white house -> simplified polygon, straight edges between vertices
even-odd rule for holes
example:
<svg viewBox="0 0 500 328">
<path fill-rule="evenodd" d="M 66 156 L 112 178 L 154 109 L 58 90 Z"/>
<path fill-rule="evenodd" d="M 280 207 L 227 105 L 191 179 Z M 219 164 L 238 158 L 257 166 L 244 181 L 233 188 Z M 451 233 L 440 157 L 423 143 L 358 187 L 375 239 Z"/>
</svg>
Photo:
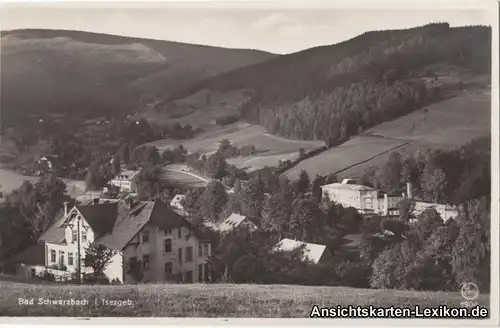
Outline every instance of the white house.
<svg viewBox="0 0 500 328">
<path fill-rule="evenodd" d="M 302 254 L 302 260 L 312 262 L 313 264 L 328 265 L 332 263 L 333 257 L 331 253 L 325 245 L 310 243 L 284 238 L 274 246 L 271 250 L 271 252 L 290 252 L 298 249 L 303 247 Z"/>
<path fill-rule="evenodd" d="M 129 170 L 125 170 L 116 176 L 110 181 L 110 185 L 116 187 L 121 191 L 119 192 L 136 192 L 136 188 L 134 180 L 134 178 L 140 171 Z"/>
<path fill-rule="evenodd" d="M 229 217 L 219 224 L 216 229 L 221 232 L 229 232 L 237 228 L 246 228 L 250 231 L 254 231 L 258 229 L 258 221 L 252 218 L 238 214 L 232 213 Z"/>
<path fill-rule="evenodd" d="M 78 258 L 84 258 L 85 250 L 90 243 L 102 244 L 117 252 L 104 272 L 110 280 L 116 279 L 127 284 L 135 282 L 128 269 L 128 263 L 134 259 L 141 262 L 144 282 L 176 281 L 191 282 L 208 282 L 210 278 L 207 260 L 211 252 L 210 244 L 203 240 L 191 224 L 160 201 L 148 202 L 101 201 L 97 199 L 87 204 L 75 206 L 52 225 L 38 240 L 44 244 L 45 254 L 44 267 L 57 267 L 60 271 L 70 274 L 77 272 Z M 91 268 L 84 268 L 82 263 L 82 272 L 91 273 Z"/>
</svg>

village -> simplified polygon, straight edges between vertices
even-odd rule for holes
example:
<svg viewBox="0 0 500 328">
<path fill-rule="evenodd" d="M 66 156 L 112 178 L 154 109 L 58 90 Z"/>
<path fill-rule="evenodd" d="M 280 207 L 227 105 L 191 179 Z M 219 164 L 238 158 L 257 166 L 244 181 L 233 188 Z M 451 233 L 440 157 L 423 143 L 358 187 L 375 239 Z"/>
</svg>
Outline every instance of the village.
<svg viewBox="0 0 500 328">
<path fill-rule="evenodd" d="M 202 283 L 214 282 L 209 265 L 213 247 L 190 217 L 189 212 L 184 207 L 186 194 L 176 194 L 166 203 L 158 199 L 138 200 L 136 177 L 141 171 L 127 170 L 122 164 L 122 169 L 101 192 L 88 192 L 79 197 L 71 208 L 65 201 L 64 209 L 49 228 L 39 238 L 37 243 L 12 258 L 16 268 L 16 275 L 27 278 L 34 278 L 48 276 L 59 282 L 80 281 L 86 275 L 92 275 L 94 269 L 85 260 L 87 251 L 91 245 L 102 245 L 113 251 L 103 272 L 109 281 L 114 283 L 161 282 Z M 377 217 L 400 220 L 401 201 L 408 200 L 412 201 L 410 225 L 418 215 L 429 209 L 435 210 L 444 221 L 458 217 L 458 208 L 454 206 L 423 201 L 414 199 L 412 184 L 408 181 L 405 192 L 400 195 L 390 195 L 372 187 L 358 184 L 352 179 L 321 185 L 321 196 L 333 203 L 356 210 L 365 221 Z M 282 238 L 269 252 L 291 252 L 300 248 L 301 258 L 310 265 L 332 267 L 334 254 L 326 245 L 290 238 Z M 261 227 L 261 218 L 248 216 L 241 213 L 234 212 L 216 222 L 205 217 L 201 222 L 201 227 L 225 236 L 235 230 L 258 231 Z M 342 247 L 354 249 L 360 246 L 361 231 L 352 231 L 343 237 L 347 241 Z M 383 237 L 394 235 L 389 229 L 377 234 Z M 52 166 L 44 156 L 41 161 L 46 169 Z M 226 187 L 227 194 L 233 194 L 235 189 Z M 229 280 L 227 273 L 218 282 Z M 129 267 L 138 267 L 135 274 Z M 193 170 L 181 168 L 185 173 Z M 265 198 L 272 197 L 266 192 Z"/>
</svg>

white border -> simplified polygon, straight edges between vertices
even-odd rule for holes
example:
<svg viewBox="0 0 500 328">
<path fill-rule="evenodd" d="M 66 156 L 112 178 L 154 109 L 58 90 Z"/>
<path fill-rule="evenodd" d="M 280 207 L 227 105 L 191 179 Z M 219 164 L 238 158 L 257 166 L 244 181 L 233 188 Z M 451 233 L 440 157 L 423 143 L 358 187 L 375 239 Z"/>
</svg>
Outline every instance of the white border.
<svg viewBox="0 0 500 328">
<path fill-rule="evenodd" d="M 161 325 L 180 326 L 194 325 L 217 326 L 222 325 L 227 326 L 300 325 L 310 326 L 315 325 L 321 326 L 344 325 L 352 327 L 394 325 L 407 327 L 428 326 L 448 326 L 452 327 L 485 326 L 499 326 L 499 311 L 500 307 L 499 298 L 499 240 L 500 236 L 499 223 L 500 214 L 499 209 L 499 174 L 500 168 L 499 157 L 500 153 L 499 132 L 499 40 L 499 4 L 494 0 L 431 0 L 407 1 L 387 0 L 382 3 L 366 0 L 318 1 L 314 0 L 294 1 L 279 0 L 275 1 L 259 1 L 229 0 L 223 1 L 201 0 L 194 1 L 186 0 L 173 2 L 169 0 L 157 2 L 112 0 L 105 2 L 71 0 L 59 1 L 35 1 L 1 0 L 3 6 L 31 5 L 49 7 L 53 6 L 76 7 L 113 7 L 142 8 L 146 7 L 221 8 L 260 8 L 264 9 L 323 8 L 416 9 L 430 8 L 435 9 L 474 9 L 487 10 L 491 13 L 492 41 L 492 84 L 491 88 L 492 102 L 492 114 L 491 129 L 492 146 L 491 159 L 492 164 L 491 213 L 491 245 L 492 255 L 491 265 L 490 320 L 433 320 L 413 319 L 409 320 L 371 319 L 351 319 L 347 320 L 335 319 L 316 320 L 306 319 L 245 319 L 233 318 L 229 319 L 219 318 L 215 319 L 201 318 L 91 318 L 90 320 L 82 318 L 18 318 L 0 317 L 0 326 L 5 327 L 16 327 L 33 324 L 37 324 L 47 328 L 56 325 L 82 327 L 90 325 L 98 327 L 113 325 Z"/>
</svg>

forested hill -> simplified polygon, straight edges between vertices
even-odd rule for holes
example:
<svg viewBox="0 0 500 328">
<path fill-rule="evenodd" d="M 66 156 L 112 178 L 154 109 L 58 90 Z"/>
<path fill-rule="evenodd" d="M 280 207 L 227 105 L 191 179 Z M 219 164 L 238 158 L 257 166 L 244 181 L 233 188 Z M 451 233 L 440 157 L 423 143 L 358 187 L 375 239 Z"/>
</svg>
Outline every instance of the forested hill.
<svg viewBox="0 0 500 328">
<path fill-rule="evenodd" d="M 478 81 L 477 77 L 490 75 L 491 49 L 491 28 L 483 26 L 460 27 L 452 28 L 446 23 L 438 23 L 410 29 L 367 32 L 352 39 L 335 45 L 319 47 L 284 56 L 280 56 L 264 62 L 238 69 L 205 81 L 172 97 L 169 101 L 178 101 L 202 90 L 227 94 L 239 91 L 247 97 L 245 101 L 227 105 L 236 107 L 242 118 L 265 126 L 274 134 L 297 139 L 319 139 L 333 145 L 375 124 L 398 117 L 429 104 L 457 94 L 464 88 Z M 490 83 L 487 76 L 485 84 Z"/>
<path fill-rule="evenodd" d="M 230 49 L 174 42 L 68 30 L 25 29 L 24 30 L 1 31 L 1 56 L 2 72 L 1 90 L 2 124 L 22 124 L 29 114 L 42 115 L 56 113 L 65 113 L 69 116 L 107 115 L 113 117 L 125 113 L 132 113 L 150 104 L 170 96 L 176 92 L 208 78 L 248 65 L 254 64 L 274 57 L 275 55 L 263 51 L 240 49 Z"/>
</svg>

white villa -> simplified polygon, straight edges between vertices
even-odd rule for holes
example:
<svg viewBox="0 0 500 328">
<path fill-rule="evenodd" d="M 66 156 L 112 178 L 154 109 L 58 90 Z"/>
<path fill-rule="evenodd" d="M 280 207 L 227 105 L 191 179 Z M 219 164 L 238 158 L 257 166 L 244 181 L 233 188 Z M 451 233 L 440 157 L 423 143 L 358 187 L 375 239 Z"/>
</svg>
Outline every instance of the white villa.
<svg viewBox="0 0 500 328">
<path fill-rule="evenodd" d="M 40 244 L 35 247 L 44 254 L 43 264 L 38 261 L 23 261 L 21 256 L 17 274 L 29 277 L 47 270 L 61 280 L 77 273 L 78 258 L 84 258 L 86 249 L 90 243 L 102 244 L 117 252 L 104 272 L 110 280 L 116 279 L 124 283 L 131 283 L 135 282 L 132 276 L 128 274 L 128 262 L 134 259 L 140 261 L 143 271 L 143 282 L 155 282 L 175 280 L 190 283 L 211 281 L 207 261 L 211 251 L 211 245 L 202 239 L 199 234 L 188 221 L 168 208 L 160 201 L 136 202 L 113 201 L 96 199 L 88 203 L 73 207 L 54 223 L 39 239 Z M 83 260 L 81 273 L 90 273 L 92 269 L 83 267 Z"/>
<path fill-rule="evenodd" d="M 141 171 L 125 170 L 116 176 L 110 181 L 110 185 L 116 187 L 121 191 L 119 192 L 126 192 L 130 193 L 132 192 L 136 192 L 136 188 L 134 180 L 134 177 Z"/>
<path fill-rule="evenodd" d="M 380 191 L 374 188 L 362 185 L 354 184 L 353 180 L 345 179 L 340 183 L 334 183 L 321 186 L 323 195 L 328 197 L 333 201 L 347 207 L 352 207 L 356 209 L 363 215 L 368 216 L 372 215 L 395 216 L 399 216 L 399 203 L 405 199 L 413 199 L 413 191 L 411 183 L 407 183 L 406 193 L 404 193 L 400 196 L 390 196 L 384 193 L 383 197 L 379 197 Z M 413 211 L 413 215 L 418 215 L 427 209 L 434 208 L 441 216 L 445 221 L 458 215 L 458 210 L 455 206 L 419 201 L 415 201 L 415 207 Z"/>
</svg>

